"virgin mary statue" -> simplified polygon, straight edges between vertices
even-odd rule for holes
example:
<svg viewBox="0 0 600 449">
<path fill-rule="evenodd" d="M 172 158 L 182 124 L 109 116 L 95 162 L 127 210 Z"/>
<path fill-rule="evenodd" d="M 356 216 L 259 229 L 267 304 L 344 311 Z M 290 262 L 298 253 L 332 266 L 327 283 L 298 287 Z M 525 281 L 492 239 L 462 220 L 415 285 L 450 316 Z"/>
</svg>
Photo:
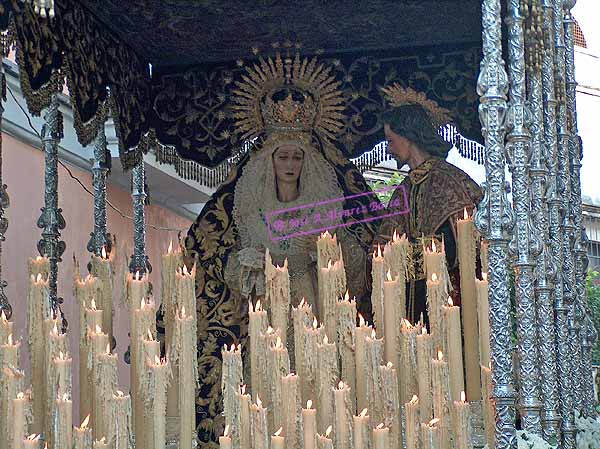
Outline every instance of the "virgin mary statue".
<svg viewBox="0 0 600 449">
<path fill-rule="evenodd" d="M 221 347 L 241 344 L 245 359 L 249 301 L 254 302 L 265 293 L 264 273 L 265 253 L 267 248 L 274 264 L 283 265 L 287 259 L 290 282 L 291 305 L 296 307 L 303 297 L 317 314 L 316 244 L 320 229 L 329 228 L 341 244 L 349 293 L 356 297 L 358 310 L 367 315 L 370 309 L 367 288 L 368 264 L 367 253 L 374 236 L 374 229 L 348 214 L 340 214 L 339 210 L 366 206 L 374 198 L 356 194 L 370 191 L 363 177 L 334 144 L 334 139 L 343 128 L 343 98 L 331 69 L 313 59 L 304 59 L 297 55 L 283 57 L 278 54 L 274 58 L 260 59 L 237 85 L 231 107 L 236 129 L 235 140 L 240 143 L 246 142 L 251 148 L 207 203 L 188 233 L 186 247 L 188 261 L 197 263 L 196 292 L 197 296 L 199 387 L 196 402 L 198 435 L 201 447 L 218 447 L 215 442 L 223 427 L 221 389 Z M 330 200 L 337 200 L 333 206 L 322 205 Z M 315 223 L 315 217 L 322 217 L 323 223 Z M 294 338 L 287 338 L 288 346 Z"/>
</svg>

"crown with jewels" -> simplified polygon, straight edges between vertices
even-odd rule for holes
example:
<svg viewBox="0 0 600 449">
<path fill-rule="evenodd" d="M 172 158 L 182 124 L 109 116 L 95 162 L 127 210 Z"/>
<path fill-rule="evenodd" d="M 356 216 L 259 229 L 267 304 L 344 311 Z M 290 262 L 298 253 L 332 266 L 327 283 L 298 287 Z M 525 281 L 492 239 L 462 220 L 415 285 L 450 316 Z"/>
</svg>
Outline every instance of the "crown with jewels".
<svg viewBox="0 0 600 449">
<path fill-rule="evenodd" d="M 289 92 L 285 99 L 278 101 L 274 100 L 271 96 L 267 97 L 261 105 L 261 112 L 266 132 L 279 131 L 291 131 L 310 132 L 314 127 L 314 123 L 318 113 L 317 106 L 310 96 L 304 95 L 303 101 L 295 101 Z"/>
<path fill-rule="evenodd" d="M 398 82 L 390 86 L 380 88 L 384 95 L 388 105 L 395 108 L 408 104 L 413 104 L 422 106 L 428 114 L 432 122 L 436 126 L 441 126 L 451 121 L 451 116 L 450 111 L 441 107 L 434 101 L 430 100 L 426 97 L 425 93 L 416 91 L 410 87 L 404 88 Z"/>
</svg>

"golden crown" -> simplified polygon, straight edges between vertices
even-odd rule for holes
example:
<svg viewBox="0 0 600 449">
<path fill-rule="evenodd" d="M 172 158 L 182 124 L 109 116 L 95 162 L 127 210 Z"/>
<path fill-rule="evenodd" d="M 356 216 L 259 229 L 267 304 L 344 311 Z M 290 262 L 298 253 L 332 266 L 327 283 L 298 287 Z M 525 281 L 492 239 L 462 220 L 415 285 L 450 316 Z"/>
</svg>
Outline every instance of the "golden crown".
<svg viewBox="0 0 600 449">
<path fill-rule="evenodd" d="M 400 84 L 396 83 L 390 86 L 381 88 L 387 102 L 392 107 L 397 107 L 408 104 L 417 104 L 422 106 L 427 112 L 435 126 L 441 126 L 448 123 L 452 120 L 450 111 L 439 106 L 435 101 L 429 100 L 423 92 L 419 92 L 409 87 L 404 89 Z"/>
<path fill-rule="evenodd" d="M 285 99 L 280 101 L 276 101 L 271 97 L 267 97 L 265 101 L 261 104 L 261 111 L 266 132 L 279 131 L 299 131 L 310 132 L 314 127 L 314 122 L 318 112 L 314 101 L 309 97 L 305 95 L 302 102 L 294 100 L 290 92 Z"/>
<path fill-rule="evenodd" d="M 293 55 L 290 50 L 284 57 L 278 51 L 275 56 L 266 58 L 259 57 L 258 62 L 251 67 L 247 67 L 242 81 L 236 82 L 232 107 L 236 133 L 240 140 L 252 139 L 265 132 L 280 131 L 291 131 L 314 132 L 326 139 L 334 140 L 344 127 L 344 98 L 331 67 L 317 61 L 317 58 L 301 58 L 297 50 Z M 275 95 L 288 91 L 286 98 L 276 100 Z"/>
</svg>

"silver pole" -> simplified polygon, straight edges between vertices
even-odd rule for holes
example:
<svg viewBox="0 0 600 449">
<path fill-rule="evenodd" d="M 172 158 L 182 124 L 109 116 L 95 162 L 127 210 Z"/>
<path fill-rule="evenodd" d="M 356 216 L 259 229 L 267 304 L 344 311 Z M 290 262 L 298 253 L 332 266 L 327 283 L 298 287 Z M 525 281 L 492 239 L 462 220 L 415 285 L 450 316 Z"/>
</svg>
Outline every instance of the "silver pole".
<svg viewBox="0 0 600 449">
<path fill-rule="evenodd" d="M 519 369 L 519 405 L 524 429 L 536 434 L 542 435 L 541 418 L 541 406 L 539 398 L 539 375 L 533 269 L 532 257 L 539 255 L 539 243 L 532 238 L 530 218 L 530 191 L 529 162 L 531 155 L 531 136 L 526 121 L 531 115 L 525 104 L 526 85 L 525 80 L 525 55 L 523 25 L 524 20 L 520 10 L 520 0 L 509 0 L 507 21 L 508 31 L 508 54 L 509 58 L 508 71 L 510 80 L 509 91 L 509 108 L 507 118 L 508 133 L 506 150 L 509 157 L 509 166 L 512 172 L 513 192 L 513 204 L 516 216 L 516 226 L 511 249 L 516 257 L 515 266 L 515 276 Z"/>
<path fill-rule="evenodd" d="M 87 246 L 88 251 L 92 252 L 99 257 L 104 246 L 106 252 L 110 252 L 110 243 L 107 232 L 106 188 L 106 180 L 108 171 L 106 158 L 107 142 L 105 132 L 105 126 L 103 123 L 99 128 L 97 137 L 94 143 L 94 163 L 92 168 L 93 178 L 94 202 L 94 230 L 91 234 L 91 238 Z"/>
<path fill-rule="evenodd" d="M 132 256 L 129 268 L 132 273 L 139 272 L 141 275 L 152 270 L 148 260 L 146 253 L 145 236 L 146 232 L 145 215 L 145 201 L 146 197 L 145 186 L 145 173 L 143 157 L 141 157 L 140 162 L 132 169 L 132 188 L 134 224 L 134 252 Z"/>
<path fill-rule="evenodd" d="M 5 289 L 7 287 L 7 283 L 2 277 L 2 261 L 1 257 L 2 251 L 2 244 L 5 240 L 5 236 L 8 226 L 8 221 L 4 214 L 10 203 L 6 184 L 3 183 L 2 174 L 2 136 L 0 132 L 0 312 L 3 312 L 7 318 L 11 318 L 12 314 L 12 307 L 8 299 Z M 0 63 L 0 82 L 2 93 L 4 93 L 6 82 L 5 72 L 1 60 Z M 4 98 L 0 98 L 0 124 L 1 126 L 4 109 L 3 102 Z"/>
<path fill-rule="evenodd" d="M 508 80 L 502 57 L 501 32 L 501 7 L 500 0 L 483 0 L 482 5 L 483 55 L 477 87 L 481 100 L 479 112 L 486 149 L 486 180 L 484 197 L 479 206 L 475 219 L 478 228 L 489 242 L 489 251 L 490 315 L 491 336 L 490 340 L 493 382 L 493 398 L 496 404 L 496 447 L 500 449 L 517 449 L 515 424 L 515 401 L 516 397 L 513 385 L 512 355 L 510 301 L 508 289 L 508 235 L 514 224 L 514 215 L 506 195 L 505 182 L 505 154 L 504 150 L 506 99 Z"/>
</svg>

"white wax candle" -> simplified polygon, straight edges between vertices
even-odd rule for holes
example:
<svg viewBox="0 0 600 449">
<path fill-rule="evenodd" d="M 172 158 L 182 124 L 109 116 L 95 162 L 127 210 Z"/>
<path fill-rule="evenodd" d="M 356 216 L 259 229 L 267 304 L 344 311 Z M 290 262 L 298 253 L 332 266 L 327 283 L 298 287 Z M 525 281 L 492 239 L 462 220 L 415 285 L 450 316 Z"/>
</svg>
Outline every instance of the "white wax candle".
<svg viewBox="0 0 600 449">
<path fill-rule="evenodd" d="M 72 449 L 72 401 L 68 399 L 68 394 L 64 394 L 63 397 L 56 399 L 56 432 L 54 436 L 54 449 Z"/>
<path fill-rule="evenodd" d="M 400 365 L 399 372 L 403 374 L 399 376 L 400 386 L 399 394 L 401 403 L 407 403 L 414 395 L 418 393 L 416 337 L 420 330 L 417 326 L 412 326 L 410 322 L 406 319 L 402 321 L 400 337 Z"/>
<path fill-rule="evenodd" d="M 340 377 L 349 387 L 352 392 L 351 397 L 352 410 L 356 410 L 356 373 L 355 348 L 356 321 L 357 313 L 355 300 L 350 300 L 349 293 L 346 292 L 344 299 L 337 302 L 337 342 L 338 358 L 341 362 L 341 373 Z"/>
<path fill-rule="evenodd" d="M 377 251 L 373 253 L 372 264 L 372 290 L 371 299 L 373 311 L 376 334 L 378 338 L 382 338 L 384 335 L 384 295 L 385 261 L 381 251 L 381 247 L 378 245 Z"/>
<path fill-rule="evenodd" d="M 336 389 L 334 389 L 335 409 L 335 446 L 340 448 L 345 447 L 351 447 L 352 435 L 352 422 L 349 420 L 353 413 L 350 388 L 342 381 L 340 381 Z"/>
<path fill-rule="evenodd" d="M 21 449 L 23 446 L 23 441 L 25 437 L 27 424 L 25 413 L 25 408 L 28 402 L 28 398 L 25 397 L 24 393 L 19 392 L 16 397 L 17 398 L 12 399 L 12 416 L 14 417 L 14 421 L 12 425 L 12 449 Z"/>
<path fill-rule="evenodd" d="M 74 427 L 73 432 L 74 445 L 74 449 L 89 449 L 92 445 L 92 429 L 88 427 L 90 416 L 88 415 L 81 423 L 80 427 Z"/>
<path fill-rule="evenodd" d="M 420 449 L 420 438 L 419 415 L 419 402 L 418 398 L 415 394 L 410 402 L 405 403 L 406 427 L 406 449 Z"/>
<path fill-rule="evenodd" d="M 264 366 L 261 365 L 261 357 L 264 353 L 261 347 L 261 340 L 260 335 L 266 332 L 268 325 L 268 320 L 267 313 L 262 307 L 260 300 L 258 300 L 255 308 L 250 300 L 249 305 L 249 333 L 250 359 L 251 379 L 252 383 L 250 387 L 253 397 L 259 395 L 265 398 L 267 397 L 263 383 L 263 374 Z"/>
<path fill-rule="evenodd" d="M 251 449 L 251 417 L 250 412 L 251 398 L 249 394 L 246 394 L 246 385 L 243 385 L 240 392 L 238 394 L 240 409 L 240 429 L 239 433 L 240 437 L 240 449 Z"/>
<path fill-rule="evenodd" d="M 466 402 L 465 393 L 461 392 L 461 401 L 454 401 L 454 410 L 455 422 L 454 429 L 456 441 L 456 447 L 467 449 L 472 449 L 473 445 L 472 444 L 470 418 L 470 406 L 468 402 Z"/>
<path fill-rule="evenodd" d="M 373 429 L 373 435 L 374 449 L 389 449 L 389 428 L 385 427 L 383 423 L 380 423 L 377 427 Z"/>
<path fill-rule="evenodd" d="M 356 361 L 356 386 L 357 408 L 361 410 L 368 407 L 367 390 L 367 370 L 368 370 L 366 358 L 366 338 L 371 335 L 372 328 L 367 326 L 365 321 L 359 313 L 359 325 L 356 329 L 355 357 Z"/>
<path fill-rule="evenodd" d="M 482 275 L 482 280 L 476 280 L 477 296 L 478 318 L 479 333 L 480 363 L 481 366 L 489 366 L 490 360 L 490 336 L 489 313 L 489 307 L 488 290 L 489 284 L 487 278 L 487 273 L 483 272 Z"/>
<path fill-rule="evenodd" d="M 267 410 L 263 407 L 259 397 L 257 397 L 257 402 L 251 405 L 251 410 L 253 434 L 253 442 L 252 449 L 268 449 L 269 445 L 269 442 L 267 426 Z"/>
<path fill-rule="evenodd" d="M 370 449 L 370 437 L 368 429 L 369 427 L 369 416 L 365 407 L 359 415 L 353 417 L 353 435 L 354 449 Z"/>
<path fill-rule="evenodd" d="M 441 437 L 440 432 L 439 423 L 439 419 L 435 418 L 428 423 L 421 423 L 421 433 L 422 449 L 442 449 Z"/>
<path fill-rule="evenodd" d="M 333 449 L 333 442 L 329 437 L 331 433 L 332 429 L 332 426 L 329 426 L 326 431 L 324 435 L 318 435 L 318 448 L 321 449 Z"/>
<path fill-rule="evenodd" d="M 8 335 L 13 334 L 13 322 L 9 321 L 8 320 L 5 314 L 4 309 L 0 314 L 0 342 L 6 341 L 8 337 Z"/>
<path fill-rule="evenodd" d="M 22 446 L 20 446 L 24 449 L 39 449 L 40 445 L 40 435 L 32 434 L 25 438 L 22 442 Z"/>
<path fill-rule="evenodd" d="M 439 427 L 440 441 L 443 449 L 449 448 L 450 440 L 449 430 L 450 426 L 449 419 L 450 411 L 449 406 L 450 402 L 449 391 L 449 378 L 448 365 L 443 359 L 443 353 L 438 350 L 438 358 L 431 361 L 432 375 L 433 401 L 434 417 L 439 419 Z"/>
<path fill-rule="evenodd" d="M 299 384 L 297 375 L 291 373 L 281 379 L 282 402 L 283 430 L 286 440 L 286 444 L 290 447 L 295 448 L 299 446 L 302 437 L 299 424 L 301 421 L 301 406 Z"/>
<path fill-rule="evenodd" d="M 444 314 L 446 335 L 446 345 L 448 353 L 448 361 L 450 380 L 450 396 L 452 400 L 458 400 L 460 397 L 460 392 L 464 390 L 463 360 L 462 341 L 461 323 L 460 318 L 460 308 L 453 305 L 451 298 L 448 298 L 448 305 L 443 307 Z"/>
<path fill-rule="evenodd" d="M 124 395 L 122 391 L 117 390 L 116 395 L 112 394 L 112 399 L 114 404 L 115 418 L 111 423 L 111 428 L 110 435 L 115 439 L 115 449 L 129 449 L 131 414 L 131 399 L 129 395 Z"/>
<path fill-rule="evenodd" d="M 317 378 L 318 404 L 317 408 L 318 422 L 318 428 L 322 431 L 332 424 L 334 419 L 334 398 L 333 391 L 335 379 L 339 378 L 337 354 L 335 343 L 329 343 L 327 335 L 324 335 L 322 344 L 317 344 L 318 360 L 318 374 Z"/>
<path fill-rule="evenodd" d="M 416 336 L 418 376 L 418 384 L 420 411 L 421 420 L 427 421 L 431 419 L 433 410 L 433 404 L 431 382 L 431 372 L 432 344 L 431 335 L 427 334 L 427 331 L 424 327 L 422 334 Z"/>
<path fill-rule="evenodd" d="M 223 436 L 219 436 L 219 443 L 220 449 L 231 449 L 232 447 L 232 440 L 229 435 L 229 427 L 230 426 L 226 425 Z"/>
<path fill-rule="evenodd" d="M 302 409 L 302 414 L 304 449 L 316 449 L 316 409 L 312 408 L 312 401 L 308 399 L 306 407 Z"/>
<path fill-rule="evenodd" d="M 281 437 L 281 433 L 284 429 L 280 427 L 275 433 L 275 434 L 271 436 L 271 449 L 285 449 L 285 439 L 282 435 Z"/>
<path fill-rule="evenodd" d="M 398 325 L 403 317 L 401 314 L 400 295 L 400 289 L 405 287 L 399 283 L 399 277 L 392 278 L 390 270 L 388 270 L 384 284 L 384 329 L 385 333 L 384 346 L 384 362 L 391 362 L 394 366 L 398 366 L 399 362 L 399 327 Z"/>
</svg>

